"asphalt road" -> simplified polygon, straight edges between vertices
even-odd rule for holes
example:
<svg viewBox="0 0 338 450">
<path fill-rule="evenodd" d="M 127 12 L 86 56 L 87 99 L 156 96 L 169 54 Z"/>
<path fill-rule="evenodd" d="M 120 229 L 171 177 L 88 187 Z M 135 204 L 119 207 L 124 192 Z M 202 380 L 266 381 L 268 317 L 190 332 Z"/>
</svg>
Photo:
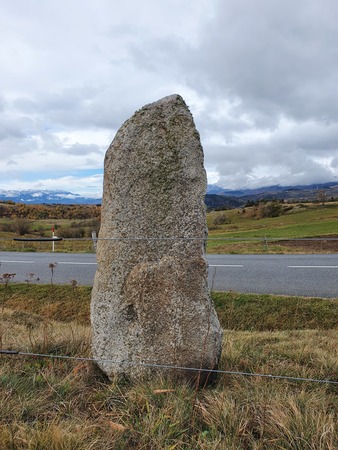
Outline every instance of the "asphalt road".
<svg viewBox="0 0 338 450">
<path fill-rule="evenodd" d="M 334 298 L 338 298 L 338 254 L 323 254 L 321 255 L 207 255 L 209 266 L 209 282 L 214 290 L 223 291 L 236 291 L 240 292 L 291 295 L 295 295 Z M 92 285 L 96 267 L 96 259 L 95 254 L 32 253 L 0 252 L 0 276 L 5 273 L 15 273 L 14 281 L 23 282 L 30 279 L 34 282 L 38 276 L 40 283 L 50 283 L 52 275 L 49 265 L 57 263 L 53 276 L 53 283 L 68 284 L 72 280 L 76 280 L 79 284 Z"/>
</svg>

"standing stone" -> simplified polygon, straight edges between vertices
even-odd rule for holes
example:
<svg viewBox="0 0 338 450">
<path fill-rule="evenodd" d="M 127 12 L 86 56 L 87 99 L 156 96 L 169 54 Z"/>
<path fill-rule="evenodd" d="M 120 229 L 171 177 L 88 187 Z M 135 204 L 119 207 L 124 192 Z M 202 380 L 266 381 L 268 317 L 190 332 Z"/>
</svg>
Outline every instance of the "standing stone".
<svg viewBox="0 0 338 450">
<path fill-rule="evenodd" d="M 123 374 L 133 378 L 154 372 L 146 364 L 170 365 L 212 369 L 217 367 L 221 350 L 222 331 L 213 305 L 209 295 L 205 254 L 205 241 L 207 234 L 204 200 L 206 188 L 206 176 L 203 163 L 203 149 L 191 114 L 183 99 L 178 95 L 172 95 L 145 106 L 124 123 L 117 133 L 105 156 L 101 226 L 97 248 L 97 268 L 92 295 L 91 314 L 93 337 L 93 356 L 103 361 L 98 364 L 107 375 Z M 196 378 L 196 372 L 175 369 L 168 372 L 190 379 Z M 201 381 L 207 376 L 201 372 Z"/>
</svg>

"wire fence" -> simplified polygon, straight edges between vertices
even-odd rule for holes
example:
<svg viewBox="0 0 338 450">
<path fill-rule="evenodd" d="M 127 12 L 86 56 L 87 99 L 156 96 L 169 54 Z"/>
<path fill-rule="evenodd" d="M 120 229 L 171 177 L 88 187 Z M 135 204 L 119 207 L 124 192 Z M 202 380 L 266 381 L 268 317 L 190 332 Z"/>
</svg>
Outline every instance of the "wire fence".
<svg viewBox="0 0 338 450">
<path fill-rule="evenodd" d="M 94 238 L 95 241 L 107 241 L 111 240 L 115 241 L 150 240 L 160 241 L 163 240 L 170 240 L 174 241 L 178 240 L 217 241 L 259 241 L 257 242 L 266 241 L 270 242 L 279 241 L 338 241 L 338 237 L 314 237 L 308 238 L 278 237 L 270 237 L 266 236 L 262 237 L 195 237 L 185 237 L 181 236 L 167 237 L 145 236 L 141 237 L 136 236 L 134 237 L 107 237 L 103 238 L 99 237 Z M 15 241 L 22 242 L 27 241 L 35 242 L 62 241 L 88 241 L 92 242 L 93 238 L 88 237 L 80 238 L 61 238 L 0 238 L 0 241 Z"/>
<path fill-rule="evenodd" d="M 208 252 L 212 253 L 214 251 L 224 253 L 244 253 L 249 252 L 279 253 L 283 252 L 283 248 L 288 247 L 287 252 L 292 252 L 291 247 L 300 247 L 305 253 L 307 248 L 311 251 L 323 251 L 331 253 L 338 253 L 338 237 L 296 237 L 247 236 L 234 237 L 220 236 L 194 236 L 190 237 L 182 236 L 136 236 L 126 237 L 122 236 L 98 237 L 95 235 L 91 237 L 71 238 L 34 238 L 30 237 L 10 238 L 0 237 L 0 251 L 47 252 L 51 251 L 81 253 L 86 252 L 90 253 L 95 252 L 98 242 L 104 241 L 132 243 L 143 242 L 149 243 L 158 242 L 171 242 L 175 243 L 194 242 L 200 242 L 206 245 Z"/>
<path fill-rule="evenodd" d="M 237 371 L 230 371 L 214 369 L 207 369 L 166 364 L 161 364 L 146 362 L 122 361 L 118 361 L 111 359 L 99 359 L 87 357 L 81 357 L 65 355 L 58 355 L 26 352 L 4 349 L 0 349 L 0 354 L 14 356 L 21 356 L 43 358 L 59 359 L 100 363 L 112 363 L 116 365 L 136 366 L 153 369 L 172 370 L 179 370 L 200 373 L 251 377 L 259 377 L 280 380 L 284 380 L 300 382 L 305 382 L 338 385 L 338 381 L 308 378 L 289 376 L 258 373 Z"/>
</svg>

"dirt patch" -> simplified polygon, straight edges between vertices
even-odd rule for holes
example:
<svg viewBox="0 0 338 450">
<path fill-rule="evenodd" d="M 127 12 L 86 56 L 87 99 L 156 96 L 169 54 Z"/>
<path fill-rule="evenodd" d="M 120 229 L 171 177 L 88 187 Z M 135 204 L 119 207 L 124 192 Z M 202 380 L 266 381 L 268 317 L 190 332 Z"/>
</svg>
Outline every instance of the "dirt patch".
<svg viewBox="0 0 338 450">
<path fill-rule="evenodd" d="M 291 248 L 299 252 L 303 251 L 307 253 L 338 253 L 338 234 L 333 235 L 320 236 L 316 238 L 311 238 L 314 240 L 300 240 L 302 239 L 292 240 L 278 241 L 278 245 L 283 246 L 281 247 Z"/>
</svg>

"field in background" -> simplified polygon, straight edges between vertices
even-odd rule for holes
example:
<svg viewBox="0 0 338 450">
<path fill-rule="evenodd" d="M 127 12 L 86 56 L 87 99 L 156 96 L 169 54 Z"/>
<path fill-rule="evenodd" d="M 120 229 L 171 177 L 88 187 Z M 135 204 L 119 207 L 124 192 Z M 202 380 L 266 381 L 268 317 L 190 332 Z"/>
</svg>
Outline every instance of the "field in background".
<svg viewBox="0 0 338 450">
<path fill-rule="evenodd" d="M 131 384 L 127 379 L 106 380 L 91 362 L 21 356 L 0 355 L 0 440 L 2 449 L 178 449 L 224 450 L 251 449 L 334 450 L 337 440 L 337 385 L 235 375 L 221 375 L 214 386 L 198 390 L 181 382 L 166 379 L 160 370 L 153 379 Z M 338 381 L 337 332 L 338 299 L 306 299 L 299 297 L 264 296 L 232 293 L 212 293 L 224 331 L 223 351 L 219 370 L 236 371 Z M 87 287 L 25 284 L 9 284 L 0 286 L 2 347 L 23 351 L 73 356 L 90 356 L 89 304 L 91 289 Z"/>
<path fill-rule="evenodd" d="M 281 208 L 277 217 L 261 217 L 264 205 L 223 211 L 215 211 L 207 214 L 207 220 L 209 231 L 209 237 L 207 247 L 208 253 L 228 253 L 232 254 L 249 253 L 338 253 L 338 203 L 328 203 L 324 205 L 307 203 L 303 204 L 276 204 L 275 208 Z M 0 219 L 0 251 L 51 251 L 53 245 L 49 242 L 15 242 L 12 238 L 43 237 L 51 237 L 53 227 L 56 236 L 60 236 L 64 240 L 55 243 L 55 251 L 62 252 L 94 252 L 94 247 L 91 237 L 94 230 L 98 236 L 99 227 L 98 206 L 86 206 L 84 213 L 79 207 L 71 213 L 75 216 L 71 219 L 60 218 L 56 219 L 32 219 L 13 217 L 4 217 Z M 94 216 L 86 218 L 85 213 Z M 81 218 L 76 218 L 76 210 Z"/>
<path fill-rule="evenodd" d="M 338 203 L 324 205 L 312 204 L 305 204 L 285 205 L 286 212 L 276 217 L 266 217 L 260 218 L 253 215 L 253 207 L 233 210 L 212 212 L 207 215 L 207 219 L 209 230 L 208 252 L 215 253 L 338 253 Z M 300 240 L 311 238 L 315 240 Z M 331 240 L 327 238 L 335 238 L 336 240 Z M 287 210 L 288 206 L 292 208 Z M 297 239 L 293 241 L 289 239 Z"/>
</svg>

